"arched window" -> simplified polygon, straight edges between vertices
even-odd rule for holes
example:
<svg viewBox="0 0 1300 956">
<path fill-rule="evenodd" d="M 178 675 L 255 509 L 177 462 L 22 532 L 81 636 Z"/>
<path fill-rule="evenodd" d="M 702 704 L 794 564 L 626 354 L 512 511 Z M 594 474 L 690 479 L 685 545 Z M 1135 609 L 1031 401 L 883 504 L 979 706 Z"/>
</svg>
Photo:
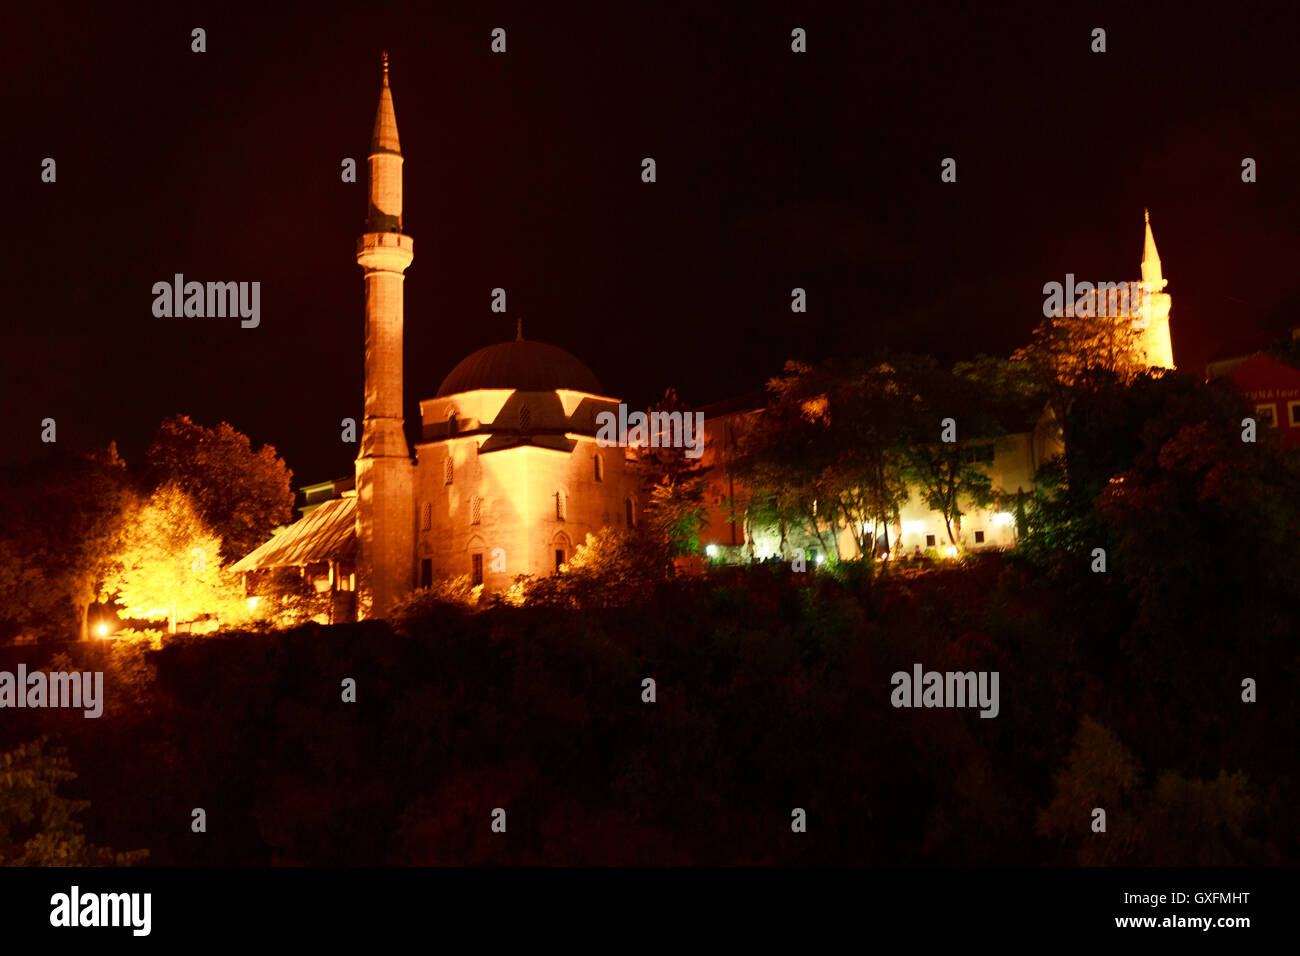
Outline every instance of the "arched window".
<svg viewBox="0 0 1300 956">
<path fill-rule="evenodd" d="M 553 537 L 552 542 L 555 564 L 555 570 L 558 571 L 568 560 L 572 550 L 570 541 L 567 535 L 562 532 L 558 532 Z"/>
<path fill-rule="evenodd" d="M 593 456 L 594 466 L 594 480 L 598 482 L 603 481 L 603 460 L 600 454 L 598 453 Z"/>
<path fill-rule="evenodd" d="M 633 499 L 630 496 L 625 498 L 625 517 L 626 525 L 629 529 L 635 527 L 635 512 Z"/>
<path fill-rule="evenodd" d="M 556 505 L 556 521 L 565 521 L 567 516 L 567 496 L 563 490 L 559 490 L 554 494 Z"/>
<path fill-rule="evenodd" d="M 449 454 L 444 465 L 444 485 L 450 485 L 453 483 L 454 473 L 454 465 L 452 457 Z"/>
<path fill-rule="evenodd" d="M 449 436 L 453 436 L 456 434 L 458 427 L 458 417 L 456 411 L 452 410 L 448 416 L 448 432 Z"/>
<path fill-rule="evenodd" d="M 475 496 L 472 500 L 471 505 L 471 523 L 476 525 L 481 523 L 482 497 Z"/>
<path fill-rule="evenodd" d="M 422 512 L 422 530 L 426 532 L 432 530 L 432 502 L 424 502 Z"/>
</svg>

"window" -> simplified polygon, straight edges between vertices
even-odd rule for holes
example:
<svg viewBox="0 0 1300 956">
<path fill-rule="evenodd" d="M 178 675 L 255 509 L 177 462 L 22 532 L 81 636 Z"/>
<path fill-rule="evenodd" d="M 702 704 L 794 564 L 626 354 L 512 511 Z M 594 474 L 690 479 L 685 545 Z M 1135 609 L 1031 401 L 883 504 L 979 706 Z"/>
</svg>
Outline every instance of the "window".
<svg viewBox="0 0 1300 956">
<path fill-rule="evenodd" d="M 426 558 L 421 560 L 420 569 L 420 587 L 427 588 L 431 586 L 432 582 L 432 559 Z"/>
<path fill-rule="evenodd" d="M 936 546 L 936 535 L 932 534 L 928 534 L 925 536 L 926 544 L 926 548 L 931 548 Z"/>
<path fill-rule="evenodd" d="M 558 571 L 565 562 L 565 553 L 564 549 L 555 549 L 555 569 Z"/>
<path fill-rule="evenodd" d="M 1289 423 L 1291 427 L 1300 427 L 1300 401 L 1288 401 Z"/>
<path fill-rule="evenodd" d="M 481 519 L 482 501 L 481 497 L 476 496 L 472 498 L 471 507 L 471 523 L 476 525 L 481 523 Z"/>
<path fill-rule="evenodd" d="M 458 418 L 457 414 L 453 409 L 448 416 L 448 432 L 449 436 L 453 436 L 456 434 L 458 427 Z"/>
<path fill-rule="evenodd" d="M 975 543 L 983 543 L 985 539 L 985 535 L 984 531 L 980 530 L 974 532 L 974 537 Z"/>
<path fill-rule="evenodd" d="M 452 457 L 449 455 L 444 464 L 444 485 L 450 485 L 453 483 L 454 475 L 454 465 Z"/>
<path fill-rule="evenodd" d="M 1275 408 L 1274 404 L 1264 404 L 1262 405 L 1257 405 L 1255 409 L 1257 419 L 1270 427 L 1277 427 Z"/>
<path fill-rule="evenodd" d="M 594 480 L 598 482 L 603 481 L 603 461 L 600 455 L 597 454 L 593 456 L 594 466 Z"/>
<path fill-rule="evenodd" d="M 483 555 L 479 553 L 471 555 L 471 582 L 472 586 L 483 585 Z"/>
<path fill-rule="evenodd" d="M 565 521 L 567 512 L 567 497 L 563 491 L 558 491 L 555 493 L 556 509 L 556 521 Z"/>
<path fill-rule="evenodd" d="M 631 496 L 625 499 L 625 517 L 626 525 L 629 529 L 635 527 L 634 505 Z"/>
<path fill-rule="evenodd" d="M 526 433 L 530 431 L 531 427 L 531 408 L 526 405 L 519 409 L 519 427 L 522 432 Z"/>
<path fill-rule="evenodd" d="M 427 532 L 431 530 L 432 526 L 432 504 L 429 502 L 425 502 L 422 511 L 422 530 Z"/>
</svg>

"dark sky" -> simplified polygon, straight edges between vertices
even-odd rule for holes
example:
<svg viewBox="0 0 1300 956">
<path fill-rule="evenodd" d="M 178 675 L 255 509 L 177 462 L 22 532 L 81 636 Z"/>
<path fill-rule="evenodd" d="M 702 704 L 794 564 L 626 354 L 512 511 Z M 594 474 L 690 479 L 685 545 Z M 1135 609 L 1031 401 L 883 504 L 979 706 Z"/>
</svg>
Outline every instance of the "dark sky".
<svg viewBox="0 0 1300 956">
<path fill-rule="evenodd" d="M 1209 351 L 1243 333 L 1300 323 L 1300 83 L 1295 40 L 1298 15 L 1226 7 L 1204 17 L 1179 4 L 1160 14 L 1091 5 L 1078 13 L 1035 7 L 764 3 L 704 4 L 357 4 L 274 7 L 11 4 L 0 35 L 4 145 L 0 159 L 6 225 L 0 268 L 7 341 L 1 358 L 4 462 L 40 455 L 40 419 L 55 417 L 61 446 L 118 446 L 135 463 L 162 418 L 183 412 L 208 425 L 223 420 L 281 451 L 300 483 L 350 473 L 355 447 L 340 443 L 340 418 L 361 415 L 363 283 L 353 252 L 366 213 L 365 157 L 378 94 L 380 50 L 387 49 L 405 164 L 405 230 L 416 242 L 406 284 L 406 396 L 409 418 L 465 354 L 512 336 L 519 315 L 527 336 L 563 346 L 589 364 L 610 393 L 643 407 L 670 385 L 697 404 L 757 389 L 790 357 L 817 358 L 884 345 L 956 358 L 1019 347 L 1041 315 L 1043 284 L 1071 273 L 1094 282 L 1139 279 L 1143 207 L 1149 207 L 1172 298 L 1172 334 L 1179 367 L 1199 372 Z M 242 330 L 237 319 L 155 319 L 151 286 L 179 272 L 198 281 L 261 281 L 261 327 Z M 790 314 L 792 287 L 808 289 L 808 315 Z M 509 314 L 490 312 L 490 289 L 507 288 Z M 361 182 L 341 183 L 342 158 L 357 158 Z M 790 30 L 807 29 L 809 53 L 790 53 Z M 940 183 L 940 161 L 957 158 L 958 183 Z M 508 53 L 491 54 L 489 32 L 507 29 Z M 641 183 L 640 160 L 657 159 L 658 183 Z M 43 157 L 57 159 L 57 184 L 39 181 Z M 1240 162 L 1255 157 L 1260 181 L 1242 184 Z M 1107 29 L 1107 53 L 1089 52 L 1094 26 Z M 207 53 L 190 52 L 193 27 L 207 30 Z"/>
</svg>

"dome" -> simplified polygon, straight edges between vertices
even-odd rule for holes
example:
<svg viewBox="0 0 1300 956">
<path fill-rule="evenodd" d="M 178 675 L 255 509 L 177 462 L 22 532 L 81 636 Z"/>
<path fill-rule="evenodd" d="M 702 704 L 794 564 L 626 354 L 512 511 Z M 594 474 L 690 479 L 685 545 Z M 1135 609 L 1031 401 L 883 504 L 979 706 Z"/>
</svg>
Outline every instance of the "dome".
<svg viewBox="0 0 1300 956">
<path fill-rule="evenodd" d="M 559 347 L 530 340 L 517 339 L 488 346 L 473 353 L 457 364 L 440 385 L 436 398 L 479 389 L 512 389 L 524 391 L 549 391 L 568 389 L 600 395 L 604 393 L 595 376 L 579 359 Z"/>
</svg>

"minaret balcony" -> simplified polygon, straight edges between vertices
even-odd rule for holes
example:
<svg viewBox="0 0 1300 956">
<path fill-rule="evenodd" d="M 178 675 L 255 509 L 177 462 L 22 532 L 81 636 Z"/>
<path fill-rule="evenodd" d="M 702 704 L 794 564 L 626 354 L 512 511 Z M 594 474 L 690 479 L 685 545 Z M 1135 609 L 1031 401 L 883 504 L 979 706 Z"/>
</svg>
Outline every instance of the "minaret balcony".
<svg viewBox="0 0 1300 956">
<path fill-rule="evenodd" d="M 394 232 L 365 233 L 357 240 L 356 257 L 359 264 L 367 270 L 402 272 L 408 267 L 413 259 L 413 239 L 403 234 Z"/>
</svg>

